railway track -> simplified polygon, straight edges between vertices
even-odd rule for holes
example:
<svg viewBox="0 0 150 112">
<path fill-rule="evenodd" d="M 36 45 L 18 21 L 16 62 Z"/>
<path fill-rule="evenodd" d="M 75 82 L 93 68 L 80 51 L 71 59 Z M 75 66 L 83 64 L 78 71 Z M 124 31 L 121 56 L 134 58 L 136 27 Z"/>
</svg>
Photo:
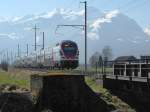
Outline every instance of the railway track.
<svg viewBox="0 0 150 112">
<path fill-rule="evenodd" d="M 61 70 L 57 69 L 51 70 L 47 68 L 42 69 L 44 68 L 19 68 L 22 69 L 32 71 L 40 72 L 49 73 L 69 73 L 73 75 L 83 75 L 97 78 L 102 78 L 103 73 L 102 72 L 90 71 L 86 71 L 86 72 L 83 70 L 76 70 L 78 69 L 73 70 L 69 69 L 71 70 Z"/>
<path fill-rule="evenodd" d="M 92 71 L 88 71 L 86 72 L 83 70 L 56 70 L 42 69 L 32 69 L 38 71 L 42 72 L 40 71 L 51 73 L 69 73 L 73 75 L 81 75 L 97 78 L 102 79 L 104 73 L 101 72 Z M 149 82 L 150 78 L 145 77 L 141 77 L 129 76 L 119 76 L 121 75 L 118 76 L 114 75 L 111 73 L 105 73 L 106 74 L 106 78 L 115 79 L 117 78 L 119 80 L 126 80 L 130 81 L 130 80 L 134 81 L 143 82 Z"/>
<path fill-rule="evenodd" d="M 97 79 L 102 79 L 103 77 L 103 75 L 104 73 L 97 71 L 98 72 L 94 71 L 89 71 L 85 72 L 84 70 L 77 70 L 79 69 L 71 70 L 58 70 L 60 69 L 51 70 L 47 68 L 42 69 L 40 68 L 21 68 L 23 69 L 33 71 L 45 73 L 59 73 L 57 74 L 61 73 L 65 73 L 69 74 L 68 73 L 72 75 L 82 75 L 90 77 L 93 77 Z M 144 82 L 148 82 L 150 79 L 150 78 L 144 77 L 139 77 L 129 76 L 125 76 L 117 75 L 119 76 L 114 75 L 111 73 L 106 72 L 105 75 L 106 73 L 106 78 L 113 79 L 124 80 L 128 80 L 128 81 L 132 80 L 133 81 Z"/>
</svg>

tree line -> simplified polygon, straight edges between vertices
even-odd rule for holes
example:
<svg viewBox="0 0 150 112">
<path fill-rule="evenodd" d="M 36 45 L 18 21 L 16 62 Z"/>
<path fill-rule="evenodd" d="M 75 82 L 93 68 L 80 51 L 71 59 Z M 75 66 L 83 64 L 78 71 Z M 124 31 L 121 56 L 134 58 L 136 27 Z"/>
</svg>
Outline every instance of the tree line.
<svg viewBox="0 0 150 112">
<path fill-rule="evenodd" d="M 89 63 L 91 66 L 92 67 L 102 67 L 104 60 L 107 61 L 112 59 L 113 57 L 113 55 L 112 50 L 110 46 L 105 46 L 102 50 L 101 52 L 95 52 L 89 59 Z"/>
</svg>

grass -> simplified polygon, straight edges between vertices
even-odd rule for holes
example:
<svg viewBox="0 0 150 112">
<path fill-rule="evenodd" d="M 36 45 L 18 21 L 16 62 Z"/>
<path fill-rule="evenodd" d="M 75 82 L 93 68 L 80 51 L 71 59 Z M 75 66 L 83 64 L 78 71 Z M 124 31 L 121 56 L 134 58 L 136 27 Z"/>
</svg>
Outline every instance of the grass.
<svg viewBox="0 0 150 112">
<path fill-rule="evenodd" d="M 29 75 L 25 74 L 22 72 L 20 70 L 20 73 L 18 69 L 18 71 L 14 70 L 16 71 L 12 70 L 11 70 L 7 72 L 0 70 L 0 84 L 12 84 L 17 85 L 21 87 L 29 89 L 30 88 L 30 84 L 29 83 L 30 79 Z"/>
<path fill-rule="evenodd" d="M 121 110 L 121 112 L 135 112 L 131 107 L 116 96 L 112 95 L 108 90 L 103 88 L 102 85 L 97 83 L 95 78 L 87 77 L 85 77 L 85 80 L 87 84 L 94 92 L 99 93 L 101 98 L 106 102 L 107 102 L 108 105 L 112 105 L 117 109 Z M 19 86 L 25 88 L 29 89 L 30 87 L 30 75 L 36 72 L 34 70 L 34 72 L 26 70 L 12 69 L 11 69 L 7 72 L 0 70 L 0 84 L 14 84 Z M 51 70 L 50 74 L 52 72 Z M 59 72 L 58 70 L 57 72 Z M 61 71 L 60 72 L 61 74 Z"/>
<path fill-rule="evenodd" d="M 131 108 L 131 107 L 116 96 L 112 95 L 108 90 L 102 87 L 102 85 L 101 85 L 97 83 L 96 84 L 96 79 L 89 77 L 85 77 L 85 82 L 86 80 L 87 85 L 89 85 L 92 90 L 97 93 L 99 93 L 101 98 L 106 102 L 107 102 L 108 105 L 113 105 L 114 107 L 122 112 L 135 112 L 135 110 Z"/>
<path fill-rule="evenodd" d="M 90 72 L 97 72 L 95 71 L 99 72 L 102 72 L 102 67 L 98 67 L 96 70 L 96 67 L 88 67 L 87 71 Z M 105 67 L 105 72 L 110 73 L 111 73 L 113 72 L 113 68 L 109 67 L 107 67 L 106 69 Z M 75 70 L 84 71 L 85 70 L 84 67 L 79 67 Z"/>
<path fill-rule="evenodd" d="M 110 73 L 111 72 L 113 71 L 112 68 L 105 68 L 105 71 Z M 96 68 L 90 68 L 89 71 L 91 71 L 95 72 L 96 70 Z M 102 68 L 97 68 L 97 72 L 102 72 Z"/>
</svg>

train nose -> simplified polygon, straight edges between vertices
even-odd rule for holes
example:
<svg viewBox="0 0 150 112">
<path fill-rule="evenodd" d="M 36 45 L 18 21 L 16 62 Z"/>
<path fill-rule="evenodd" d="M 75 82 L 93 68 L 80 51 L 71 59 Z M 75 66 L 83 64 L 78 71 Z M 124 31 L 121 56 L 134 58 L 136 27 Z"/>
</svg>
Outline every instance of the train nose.
<svg viewBox="0 0 150 112">
<path fill-rule="evenodd" d="M 66 59 L 70 60 L 69 59 L 71 60 L 75 58 L 75 56 L 73 55 L 66 55 Z"/>
</svg>

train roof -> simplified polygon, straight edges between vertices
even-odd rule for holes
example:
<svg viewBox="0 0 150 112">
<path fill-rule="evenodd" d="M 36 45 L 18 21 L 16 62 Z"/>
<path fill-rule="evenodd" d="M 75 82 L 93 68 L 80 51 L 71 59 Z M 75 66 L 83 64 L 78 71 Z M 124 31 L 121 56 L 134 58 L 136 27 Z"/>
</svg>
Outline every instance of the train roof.
<svg viewBox="0 0 150 112">
<path fill-rule="evenodd" d="M 70 40 L 63 40 L 60 42 L 73 42 L 76 43 L 74 41 Z"/>
<path fill-rule="evenodd" d="M 61 42 L 56 44 L 56 46 L 66 42 L 70 42 L 75 43 L 77 42 L 70 40 L 62 40 Z"/>
</svg>

